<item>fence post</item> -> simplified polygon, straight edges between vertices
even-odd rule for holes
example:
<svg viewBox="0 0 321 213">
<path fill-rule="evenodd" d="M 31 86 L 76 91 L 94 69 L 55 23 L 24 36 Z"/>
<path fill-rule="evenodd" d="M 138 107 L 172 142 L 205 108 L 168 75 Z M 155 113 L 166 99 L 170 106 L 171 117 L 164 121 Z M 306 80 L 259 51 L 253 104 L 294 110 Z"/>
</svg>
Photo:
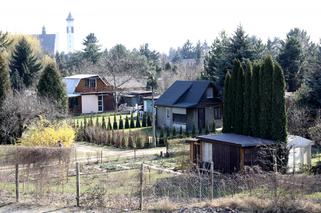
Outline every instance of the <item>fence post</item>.
<svg viewBox="0 0 321 213">
<path fill-rule="evenodd" d="M 197 168 L 198 172 L 199 186 L 199 199 L 200 201 L 202 197 L 202 193 L 201 190 L 202 192 L 202 188 L 201 177 L 199 165 Z"/>
<path fill-rule="evenodd" d="M 103 150 L 101 150 L 101 157 L 100 155 L 101 159 L 101 165 L 103 162 Z"/>
<path fill-rule="evenodd" d="M 210 186 L 211 191 L 210 196 L 211 200 L 213 200 L 213 196 L 214 186 L 214 169 L 213 160 L 211 163 L 210 173 L 212 174 L 210 174 L 211 180 L 211 188 Z"/>
<path fill-rule="evenodd" d="M 16 194 L 16 202 L 19 202 L 19 164 L 16 164 L 15 167 L 15 178 Z"/>
<path fill-rule="evenodd" d="M 140 210 L 143 211 L 143 186 L 144 170 L 144 165 L 142 162 L 141 166 L 140 177 Z"/>
<path fill-rule="evenodd" d="M 80 169 L 79 162 L 76 162 L 76 195 L 77 207 L 80 207 Z"/>
</svg>

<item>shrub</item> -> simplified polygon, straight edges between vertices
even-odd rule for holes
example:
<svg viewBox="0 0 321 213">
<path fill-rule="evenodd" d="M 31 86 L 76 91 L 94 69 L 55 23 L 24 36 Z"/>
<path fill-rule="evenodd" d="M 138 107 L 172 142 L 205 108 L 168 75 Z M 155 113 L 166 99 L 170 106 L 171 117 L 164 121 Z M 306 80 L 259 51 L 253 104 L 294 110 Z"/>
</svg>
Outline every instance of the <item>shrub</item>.
<svg viewBox="0 0 321 213">
<path fill-rule="evenodd" d="M 192 134 L 191 132 L 192 137 L 195 137 L 196 135 L 196 129 L 194 124 L 193 123 L 192 130 Z"/>
<path fill-rule="evenodd" d="M 162 146 L 164 143 L 164 133 L 163 128 L 160 128 L 159 142 L 159 144 L 157 145 Z"/>
<path fill-rule="evenodd" d="M 123 129 L 123 119 L 121 114 L 120 116 L 119 125 L 119 129 Z"/>
<path fill-rule="evenodd" d="M 142 121 L 142 127 L 146 127 L 147 126 L 146 119 L 146 114 L 144 111 Z"/>
<path fill-rule="evenodd" d="M 73 128 L 68 124 L 65 122 L 53 123 L 49 123 L 47 120 L 41 119 L 40 120 L 29 127 L 25 133 L 24 133 L 19 141 L 23 146 L 43 146 L 54 147 L 59 145 L 58 142 L 60 141 L 63 145 L 65 147 L 70 147 L 74 142 L 75 136 L 75 132 Z"/>
<path fill-rule="evenodd" d="M 98 127 L 100 126 L 99 121 L 99 117 L 97 115 L 96 119 L 95 126 Z"/>
<path fill-rule="evenodd" d="M 84 118 L 84 127 L 85 129 L 88 125 L 87 120 L 88 119 Z"/>
<path fill-rule="evenodd" d="M 111 122 L 110 117 L 109 115 L 108 120 L 108 130 L 112 130 Z"/>
<path fill-rule="evenodd" d="M 176 129 L 177 128 L 173 127 L 172 132 L 172 137 L 175 138 L 176 136 Z"/>
<path fill-rule="evenodd" d="M 103 115 L 102 120 L 101 127 L 104 129 L 106 129 L 106 124 L 105 117 Z"/>
<path fill-rule="evenodd" d="M 209 130 L 208 125 L 206 125 L 205 130 L 205 134 L 209 134 Z"/>
<path fill-rule="evenodd" d="M 202 128 L 200 126 L 198 133 L 198 135 L 201 135 L 202 133 Z"/>
<path fill-rule="evenodd" d="M 179 134 L 179 138 L 182 138 L 183 136 L 183 130 L 181 125 L 180 127 Z"/>
<path fill-rule="evenodd" d="M 149 148 L 150 146 L 148 133 L 147 135 L 146 133 L 145 138 L 144 148 Z"/>
<path fill-rule="evenodd" d="M 128 129 L 129 127 L 129 120 L 127 115 L 125 118 L 125 129 Z"/>
<path fill-rule="evenodd" d="M 169 127 L 166 127 L 166 137 L 169 138 L 170 136 L 170 131 Z"/>
<path fill-rule="evenodd" d="M 150 115 L 147 115 L 147 126 L 152 126 L 151 117 Z"/>
<path fill-rule="evenodd" d="M 88 124 L 88 126 L 92 127 L 94 125 L 93 122 L 93 118 L 94 117 L 90 116 Z"/>
<path fill-rule="evenodd" d="M 189 137 L 189 132 L 186 124 L 185 132 L 185 136 L 188 137 Z"/>
<path fill-rule="evenodd" d="M 110 145 L 112 144 L 111 141 L 112 140 L 110 132 L 109 131 L 107 138 L 107 144 Z"/>
<path fill-rule="evenodd" d="M 131 148 L 135 148 L 135 146 L 131 133 L 129 133 L 128 140 L 128 147 Z"/>
<path fill-rule="evenodd" d="M 114 114 L 113 125 L 113 130 L 117 130 L 118 128 L 116 116 L 116 114 Z"/>
<path fill-rule="evenodd" d="M 137 113 L 136 120 L 136 128 L 140 128 L 141 125 L 140 124 L 139 115 Z"/>
<path fill-rule="evenodd" d="M 130 123 L 130 128 L 135 128 L 134 120 L 133 115 L 131 112 Z"/>
<path fill-rule="evenodd" d="M 123 148 L 127 148 L 127 144 L 125 139 L 125 135 L 123 135 L 121 142 L 121 147 Z"/>
<path fill-rule="evenodd" d="M 140 135 L 139 134 L 136 138 L 136 147 L 139 149 L 143 148 L 143 145 L 142 140 Z"/>
<path fill-rule="evenodd" d="M 216 133 L 216 127 L 215 120 L 213 120 L 212 129 L 212 133 Z"/>
</svg>

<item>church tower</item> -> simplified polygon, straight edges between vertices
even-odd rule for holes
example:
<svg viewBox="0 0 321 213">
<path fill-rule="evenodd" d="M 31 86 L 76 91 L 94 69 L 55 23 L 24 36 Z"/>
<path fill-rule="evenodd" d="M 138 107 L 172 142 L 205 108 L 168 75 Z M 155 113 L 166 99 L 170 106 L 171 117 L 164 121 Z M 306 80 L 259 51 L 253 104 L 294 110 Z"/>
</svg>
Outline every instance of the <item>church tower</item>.
<svg viewBox="0 0 321 213">
<path fill-rule="evenodd" d="M 74 49 L 74 31 L 73 20 L 74 22 L 73 16 L 72 18 L 70 11 L 66 20 L 67 22 L 67 52 L 69 53 L 73 51 Z"/>
</svg>

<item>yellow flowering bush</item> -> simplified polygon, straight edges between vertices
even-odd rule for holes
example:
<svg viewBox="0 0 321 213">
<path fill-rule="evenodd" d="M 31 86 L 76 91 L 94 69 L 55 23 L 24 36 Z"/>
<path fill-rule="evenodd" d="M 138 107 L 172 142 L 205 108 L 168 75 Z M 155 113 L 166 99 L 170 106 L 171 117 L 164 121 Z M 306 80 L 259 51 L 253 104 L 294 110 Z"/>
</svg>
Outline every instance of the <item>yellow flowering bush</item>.
<svg viewBox="0 0 321 213">
<path fill-rule="evenodd" d="M 70 125 L 65 122 L 60 122 L 52 124 L 46 120 L 42 119 L 34 124 L 30 126 L 26 132 L 25 132 L 20 140 L 20 144 L 24 146 L 34 146 L 55 147 L 59 147 L 59 140 L 63 145 L 65 147 L 69 147 L 73 144 L 75 137 L 75 131 Z"/>
</svg>

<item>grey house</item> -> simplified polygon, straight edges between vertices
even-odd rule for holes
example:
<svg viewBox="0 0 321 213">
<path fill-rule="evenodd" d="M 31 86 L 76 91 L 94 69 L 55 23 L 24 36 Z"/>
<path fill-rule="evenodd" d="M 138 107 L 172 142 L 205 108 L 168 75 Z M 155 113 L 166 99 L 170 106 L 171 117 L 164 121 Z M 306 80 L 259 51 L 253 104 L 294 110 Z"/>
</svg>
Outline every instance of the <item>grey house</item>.
<svg viewBox="0 0 321 213">
<path fill-rule="evenodd" d="M 163 93 L 155 103 L 155 105 L 157 112 L 157 127 L 181 128 L 191 131 L 194 124 L 196 130 L 201 128 L 203 129 L 207 126 L 211 129 L 214 119 L 217 128 L 222 126 L 222 101 L 218 94 L 217 90 L 213 84 L 206 80 L 198 80 L 196 81 L 176 81 Z"/>
</svg>

